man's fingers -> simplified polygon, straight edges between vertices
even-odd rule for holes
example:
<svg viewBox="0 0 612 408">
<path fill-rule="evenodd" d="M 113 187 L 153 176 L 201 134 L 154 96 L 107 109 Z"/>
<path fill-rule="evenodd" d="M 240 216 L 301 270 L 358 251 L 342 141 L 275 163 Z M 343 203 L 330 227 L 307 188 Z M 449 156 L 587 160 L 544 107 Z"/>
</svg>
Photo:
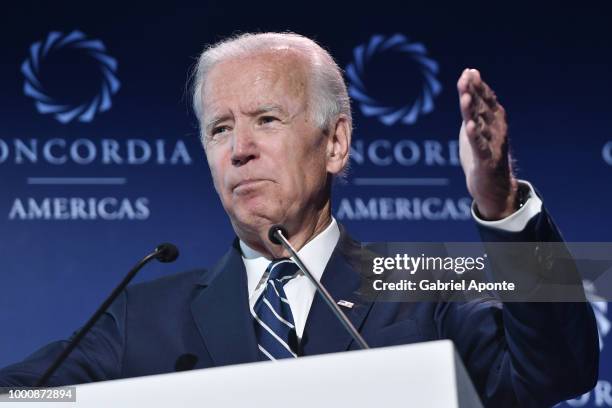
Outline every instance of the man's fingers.
<svg viewBox="0 0 612 408">
<path fill-rule="evenodd" d="M 496 115 L 494 110 L 493 110 L 484 102 L 482 98 L 478 98 L 478 105 L 476 109 L 476 118 L 482 118 L 487 125 L 491 124 L 496 119 Z"/>
<path fill-rule="evenodd" d="M 466 122 L 465 130 L 468 137 L 468 139 L 470 139 L 474 137 L 476 133 L 476 123 L 472 120 L 470 120 Z"/>
<path fill-rule="evenodd" d="M 497 109 L 498 104 L 496 95 L 486 82 L 483 81 L 480 74 L 478 70 L 471 70 L 470 82 L 474 93 L 485 102 L 490 109 L 495 110 Z"/>
<path fill-rule="evenodd" d="M 483 115 L 478 115 L 476 121 L 476 131 L 478 135 L 485 137 L 486 140 L 490 140 L 490 132 L 488 129 L 487 124 L 484 119 Z"/>
<path fill-rule="evenodd" d="M 480 96 L 484 102 L 488 105 L 489 108 L 493 110 L 497 110 L 499 105 L 495 94 L 492 90 L 487 84 L 483 82 L 482 85 L 482 91 L 480 94 Z"/>
<path fill-rule="evenodd" d="M 496 95 L 488 85 L 483 81 L 479 71 L 475 69 L 465 69 L 459 79 L 457 86 L 460 97 L 465 93 L 470 93 L 474 97 L 479 96 L 491 109 L 496 110 L 498 104 Z"/>
<path fill-rule="evenodd" d="M 469 69 L 466 68 L 462 73 L 457 83 L 457 87 L 459 95 L 461 95 L 466 92 L 468 91 L 468 86 L 470 74 L 469 73 Z"/>
<path fill-rule="evenodd" d="M 478 124 L 480 116 L 487 125 L 492 124 L 497 118 L 497 113 L 502 107 L 498 103 L 496 95 L 486 83 L 482 79 L 478 70 L 472 69 L 466 69 L 463 72 L 457 84 L 459 93 L 461 114 L 464 121 L 473 120 Z"/>
<path fill-rule="evenodd" d="M 491 136 L 490 132 L 479 129 L 479 124 L 473 120 L 470 120 L 466 122 L 465 128 L 467 137 L 470 144 L 472 148 L 474 155 L 482 159 L 486 158 L 490 156 L 490 148 L 489 141 L 485 135 Z"/>
<path fill-rule="evenodd" d="M 470 93 L 465 93 L 460 96 L 460 109 L 463 121 L 472 120 L 478 121 L 479 116 L 483 118 L 486 124 L 492 123 L 496 119 L 495 112 L 477 95 L 473 95 Z"/>
<path fill-rule="evenodd" d="M 505 113 L 503 107 L 498 103 L 496 95 L 492 90 L 482 79 L 479 71 L 474 69 L 465 69 L 458 81 L 457 86 L 459 92 L 460 108 L 465 127 L 465 132 L 472 149 L 474 155 L 480 159 L 487 159 L 492 157 L 493 152 L 505 134 Z"/>
<path fill-rule="evenodd" d="M 474 119 L 473 110 L 471 105 L 473 99 L 471 94 L 467 93 L 463 93 L 460 97 L 460 109 L 462 117 L 463 120 L 467 122 L 468 120 L 473 119 Z"/>
</svg>

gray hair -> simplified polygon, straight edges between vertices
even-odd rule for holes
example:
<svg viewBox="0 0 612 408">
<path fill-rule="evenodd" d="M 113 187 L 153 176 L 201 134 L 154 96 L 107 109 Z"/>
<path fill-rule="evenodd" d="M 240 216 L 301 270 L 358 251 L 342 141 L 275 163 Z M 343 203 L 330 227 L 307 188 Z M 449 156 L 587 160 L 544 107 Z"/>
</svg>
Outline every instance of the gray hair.
<svg viewBox="0 0 612 408">
<path fill-rule="evenodd" d="M 326 130 L 339 115 L 345 115 L 352 128 L 352 118 L 347 88 L 342 76 L 342 72 L 329 53 L 314 41 L 304 36 L 293 33 L 271 33 L 247 33 L 228 38 L 207 47 L 202 53 L 194 70 L 192 84 L 193 108 L 200 125 L 200 137 L 204 137 L 203 120 L 202 92 L 208 74 L 215 65 L 225 60 L 238 57 L 243 57 L 267 51 L 283 48 L 295 49 L 303 53 L 310 63 L 311 109 L 312 119 L 320 129 Z"/>
</svg>

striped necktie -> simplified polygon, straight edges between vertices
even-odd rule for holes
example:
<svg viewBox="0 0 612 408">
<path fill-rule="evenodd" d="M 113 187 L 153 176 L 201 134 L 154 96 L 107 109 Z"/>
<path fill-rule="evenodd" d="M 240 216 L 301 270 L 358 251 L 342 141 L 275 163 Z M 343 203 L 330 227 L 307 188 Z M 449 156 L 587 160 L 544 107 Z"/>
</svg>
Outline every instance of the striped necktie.
<svg viewBox="0 0 612 408">
<path fill-rule="evenodd" d="M 265 288 L 255 304 L 253 310 L 255 333 L 258 341 L 259 355 L 259 360 L 274 360 L 285 358 L 297 357 L 297 337 L 292 312 L 283 288 L 284 284 L 296 276 L 299 269 L 295 263 L 289 259 L 279 259 L 270 263 L 266 271 L 268 276 Z"/>
</svg>

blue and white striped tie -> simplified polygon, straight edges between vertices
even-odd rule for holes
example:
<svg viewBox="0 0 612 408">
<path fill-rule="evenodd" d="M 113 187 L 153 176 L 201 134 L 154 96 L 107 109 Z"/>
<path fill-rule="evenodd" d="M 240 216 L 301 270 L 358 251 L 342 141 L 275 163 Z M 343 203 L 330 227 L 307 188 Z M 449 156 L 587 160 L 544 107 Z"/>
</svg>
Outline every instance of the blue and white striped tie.
<svg viewBox="0 0 612 408">
<path fill-rule="evenodd" d="M 253 312 L 255 331 L 258 342 L 260 360 L 275 360 L 285 358 L 297 357 L 297 337 L 292 313 L 283 286 L 291 279 L 296 276 L 298 269 L 297 265 L 289 259 L 279 259 L 270 263 L 266 271 L 269 275 L 264 290 L 254 305 Z"/>
</svg>

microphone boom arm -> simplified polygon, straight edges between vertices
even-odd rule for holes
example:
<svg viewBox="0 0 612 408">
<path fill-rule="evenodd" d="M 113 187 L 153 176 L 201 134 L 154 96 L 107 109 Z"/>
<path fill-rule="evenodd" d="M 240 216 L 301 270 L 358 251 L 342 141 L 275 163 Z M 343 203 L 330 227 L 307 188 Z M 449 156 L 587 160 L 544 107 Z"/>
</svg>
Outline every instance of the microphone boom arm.
<svg viewBox="0 0 612 408">
<path fill-rule="evenodd" d="M 86 323 L 70 341 L 68 345 L 48 368 L 35 384 L 35 387 L 43 387 L 63 362 L 75 348 L 98 320 L 139 271 L 144 266 L 153 259 L 157 259 L 161 262 L 171 262 L 175 260 L 178 255 L 178 251 L 174 245 L 168 243 L 160 245 L 153 251 L 140 260 L 128 273 Z"/>
<path fill-rule="evenodd" d="M 322 297 L 336 317 L 341 323 L 361 349 L 368 349 L 370 348 L 361 335 L 335 302 L 332 296 L 320 282 L 316 280 L 308 269 L 303 263 L 290 243 L 283 234 L 286 231 L 280 226 L 275 225 L 271 228 L 269 236 L 272 242 L 278 244 L 280 243 L 290 254 L 292 258 L 299 268 L 311 282 L 315 287 L 317 291 Z"/>
</svg>

